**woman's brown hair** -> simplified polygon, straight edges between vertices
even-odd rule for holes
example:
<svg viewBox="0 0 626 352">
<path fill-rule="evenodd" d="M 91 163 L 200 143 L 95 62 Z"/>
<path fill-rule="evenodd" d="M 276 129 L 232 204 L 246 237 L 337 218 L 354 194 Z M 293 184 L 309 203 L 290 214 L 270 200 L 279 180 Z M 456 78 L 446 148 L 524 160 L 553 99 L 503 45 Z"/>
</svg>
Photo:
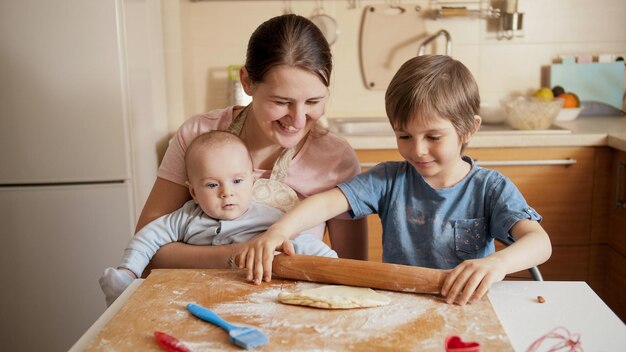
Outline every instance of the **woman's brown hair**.
<svg viewBox="0 0 626 352">
<path fill-rule="evenodd" d="M 254 82 L 262 82 L 265 76 L 272 68 L 282 65 L 301 68 L 318 76 L 327 88 L 330 84 L 330 78 L 332 70 L 332 57 L 330 47 L 324 36 L 317 26 L 305 17 L 293 14 L 288 14 L 272 18 L 261 24 L 252 34 L 248 43 L 245 67 L 250 79 Z"/>
</svg>

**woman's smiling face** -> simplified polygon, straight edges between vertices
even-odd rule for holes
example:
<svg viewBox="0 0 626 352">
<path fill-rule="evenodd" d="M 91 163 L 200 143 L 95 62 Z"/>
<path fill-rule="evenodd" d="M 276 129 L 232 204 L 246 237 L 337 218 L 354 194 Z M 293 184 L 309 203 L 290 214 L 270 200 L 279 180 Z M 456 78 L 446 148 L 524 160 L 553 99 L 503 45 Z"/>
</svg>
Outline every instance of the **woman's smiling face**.
<svg viewBox="0 0 626 352">
<path fill-rule="evenodd" d="M 262 82 L 244 84 L 247 93 L 253 97 L 252 110 L 257 123 L 265 137 L 281 147 L 288 148 L 295 147 L 307 134 L 313 127 L 318 119 L 324 114 L 328 89 L 317 75 L 303 69 L 283 65 L 275 67 L 268 72 Z"/>
</svg>

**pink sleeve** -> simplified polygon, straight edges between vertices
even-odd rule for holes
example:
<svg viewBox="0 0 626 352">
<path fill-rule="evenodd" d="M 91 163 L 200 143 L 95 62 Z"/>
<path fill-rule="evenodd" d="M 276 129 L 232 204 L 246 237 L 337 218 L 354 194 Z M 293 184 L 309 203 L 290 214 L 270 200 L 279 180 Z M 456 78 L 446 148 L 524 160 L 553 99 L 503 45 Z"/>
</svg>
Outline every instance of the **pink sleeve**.
<svg viewBox="0 0 626 352">
<path fill-rule="evenodd" d="M 187 179 L 184 157 L 187 147 L 197 135 L 216 129 L 226 129 L 232 120 L 232 107 L 224 109 L 216 110 L 203 114 L 194 116 L 185 121 L 179 128 L 176 133 L 170 141 L 168 147 L 156 175 L 161 178 L 184 186 Z"/>
</svg>

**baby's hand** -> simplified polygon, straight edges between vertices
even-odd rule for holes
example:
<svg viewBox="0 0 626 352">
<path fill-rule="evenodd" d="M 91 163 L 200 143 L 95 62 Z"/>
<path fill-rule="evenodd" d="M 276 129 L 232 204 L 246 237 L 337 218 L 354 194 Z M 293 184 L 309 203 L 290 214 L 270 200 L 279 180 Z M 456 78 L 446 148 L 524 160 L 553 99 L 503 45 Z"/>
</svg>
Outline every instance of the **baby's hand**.
<svg viewBox="0 0 626 352">
<path fill-rule="evenodd" d="M 268 282 L 271 280 L 272 264 L 275 250 L 283 251 L 286 254 L 291 255 L 295 253 L 292 243 L 277 231 L 269 230 L 248 242 L 242 251 L 237 255 L 236 262 L 239 268 L 247 268 L 247 280 L 252 281 L 256 284 L 260 284 L 262 280 Z"/>
<path fill-rule="evenodd" d="M 502 280 L 506 274 L 503 263 L 501 259 L 492 255 L 484 258 L 464 261 L 451 271 L 446 278 L 441 292 L 449 304 L 454 303 L 463 305 L 469 301 L 472 302 L 479 300 L 486 294 L 492 283 Z"/>
</svg>

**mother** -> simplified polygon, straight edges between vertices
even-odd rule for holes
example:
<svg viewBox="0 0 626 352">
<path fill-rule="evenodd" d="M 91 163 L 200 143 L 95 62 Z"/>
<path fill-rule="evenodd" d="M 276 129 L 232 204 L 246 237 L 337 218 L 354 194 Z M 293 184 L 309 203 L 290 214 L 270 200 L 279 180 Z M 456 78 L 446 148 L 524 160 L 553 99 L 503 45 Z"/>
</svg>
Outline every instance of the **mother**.
<svg viewBox="0 0 626 352">
<path fill-rule="evenodd" d="M 319 126 L 318 120 L 324 113 L 332 67 L 332 59 L 329 45 L 318 28 L 306 18 L 290 14 L 275 17 L 261 24 L 250 37 L 245 65 L 240 71 L 241 81 L 246 93 L 253 98 L 248 107 L 232 106 L 192 117 L 183 123 L 170 143 L 157 174 L 157 178 L 138 221 L 137 231 L 149 222 L 182 206 L 191 197 L 184 183 L 187 179 L 184 162 L 184 153 L 190 142 L 199 134 L 211 130 L 235 129 L 251 151 L 256 179 L 267 178 L 282 164 L 282 182 L 294 190 L 300 199 L 331 188 L 359 173 L 359 165 L 355 154 L 347 142 L 329 133 Z M 199 246 L 174 243 L 162 247 L 153 258 L 145 274 L 154 268 L 224 268 L 229 266 L 229 260 L 239 249 L 240 244 L 217 246 Z M 341 257 L 367 259 L 367 225 L 364 219 L 356 220 L 333 219 L 327 223 L 332 246 Z M 323 238 L 324 223 L 310 231 Z M 290 149 L 291 154 L 283 152 Z"/>
</svg>

